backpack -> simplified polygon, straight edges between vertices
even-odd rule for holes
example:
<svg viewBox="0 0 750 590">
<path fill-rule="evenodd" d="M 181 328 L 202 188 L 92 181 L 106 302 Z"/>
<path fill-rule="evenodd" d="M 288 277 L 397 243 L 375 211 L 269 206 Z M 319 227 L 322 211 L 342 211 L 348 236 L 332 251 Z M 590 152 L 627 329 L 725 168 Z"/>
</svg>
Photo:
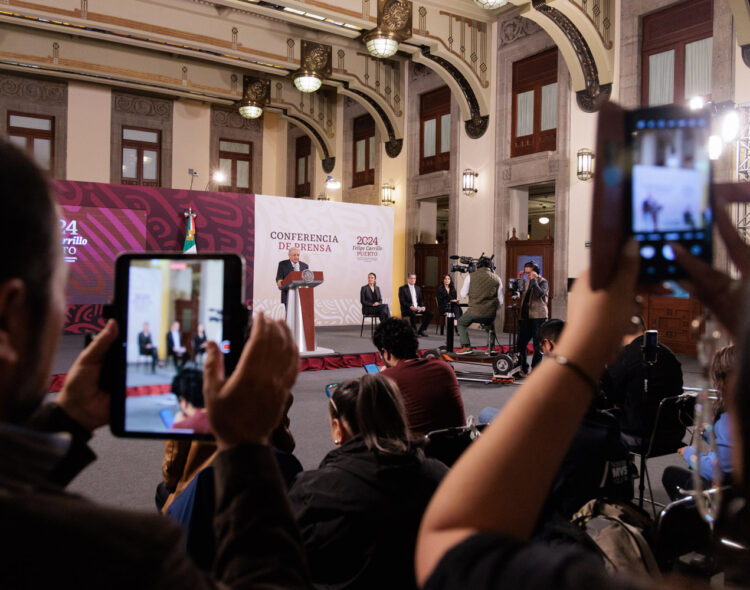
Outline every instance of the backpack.
<svg viewBox="0 0 750 590">
<path fill-rule="evenodd" d="M 626 502 L 610 501 L 595 499 L 586 503 L 571 519 L 571 523 L 583 531 L 604 561 L 606 569 L 617 572 L 627 571 L 638 574 L 658 575 L 659 569 L 653 553 L 643 533 L 651 530 L 653 523 L 645 512 Z"/>
</svg>

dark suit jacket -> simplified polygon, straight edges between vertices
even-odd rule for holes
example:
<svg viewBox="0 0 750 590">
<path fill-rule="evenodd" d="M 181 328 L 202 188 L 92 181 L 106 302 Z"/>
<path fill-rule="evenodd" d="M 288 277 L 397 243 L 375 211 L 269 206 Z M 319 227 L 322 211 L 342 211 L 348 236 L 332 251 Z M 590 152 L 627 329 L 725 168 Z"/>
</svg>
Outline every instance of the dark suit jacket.
<svg viewBox="0 0 750 590">
<path fill-rule="evenodd" d="M 293 267 L 292 263 L 288 258 L 279 262 L 275 281 L 283 280 L 289 273 L 293 271 Z M 281 288 L 281 300 L 282 304 L 286 305 L 288 293 L 288 288 Z M 308 269 L 308 265 L 300 260 L 299 263 L 300 267 L 300 271 Z"/>
<path fill-rule="evenodd" d="M 142 331 L 138 335 L 139 354 L 144 355 L 151 355 L 154 348 L 150 333 L 146 336 Z M 146 347 L 151 344 L 151 349 Z"/>
<path fill-rule="evenodd" d="M 398 295 L 402 316 L 411 310 L 410 309 L 412 302 L 408 284 L 405 284 L 399 288 Z M 415 289 L 417 301 L 417 307 L 425 307 L 423 302 L 421 289 L 418 285 L 414 285 Z"/>
<path fill-rule="evenodd" d="M 374 288 L 374 292 L 370 289 L 369 285 L 364 285 L 360 291 L 360 301 L 364 312 L 372 308 L 375 302 L 381 304 L 383 303 L 381 293 L 377 284 Z"/>
</svg>

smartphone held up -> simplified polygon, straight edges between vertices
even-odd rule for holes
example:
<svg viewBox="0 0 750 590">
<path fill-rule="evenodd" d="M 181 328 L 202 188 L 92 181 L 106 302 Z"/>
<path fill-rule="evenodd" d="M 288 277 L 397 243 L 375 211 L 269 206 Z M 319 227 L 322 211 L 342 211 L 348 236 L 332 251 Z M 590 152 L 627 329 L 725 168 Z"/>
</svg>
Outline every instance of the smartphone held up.
<svg viewBox="0 0 750 590">
<path fill-rule="evenodd" d="M 712 259 L 712 177 L 708 146 L 711 130 L 711 116 L 707 109 L 693 110 L 676 106 L 665 106 L 626 111 L 611 103 L 607 103 L 601 108 L 597 140 L 598 165 L 595 174 L 592 219 L 592 267 L 597 270 L 592 274 L 592 287 L 596 289 L 608 285 L 616 268 L 620 250 L 627 239 L 636 239 L 640 256 L 639 283 L 652 283 L 680 279 L 685 274 L 676 262 L 671 243 L 678 243 L 692 254 L 710 263 Z"/>
</svg>

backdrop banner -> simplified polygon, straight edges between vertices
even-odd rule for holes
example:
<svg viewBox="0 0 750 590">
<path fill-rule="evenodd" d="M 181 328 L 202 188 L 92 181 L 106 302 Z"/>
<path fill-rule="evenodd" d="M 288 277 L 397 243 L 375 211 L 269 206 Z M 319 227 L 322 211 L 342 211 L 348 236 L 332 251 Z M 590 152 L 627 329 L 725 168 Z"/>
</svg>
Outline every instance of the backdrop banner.
<svg viewBox="0 0 750 590">
<path fill-rule="evenodd" d="M 345 325 L 360 324 L 362 317 L 359 299 L 360 288 L 367 283 L 367 274 L 374 271 L 385 303 L 391 303 L 393 255 L 393 208 L 378 206 L 255 195 L 255 241 L 253 308 L 275 318 L 284 318 L 284 311 L 275 279 L 279 261 L 288 259 L 288 249 L 295 247 L 301 250 L 301 260 L 309 265 L 310 269 L 324 272 L 324 283 L 315 288 L 316 325 Z"/>
</svg>

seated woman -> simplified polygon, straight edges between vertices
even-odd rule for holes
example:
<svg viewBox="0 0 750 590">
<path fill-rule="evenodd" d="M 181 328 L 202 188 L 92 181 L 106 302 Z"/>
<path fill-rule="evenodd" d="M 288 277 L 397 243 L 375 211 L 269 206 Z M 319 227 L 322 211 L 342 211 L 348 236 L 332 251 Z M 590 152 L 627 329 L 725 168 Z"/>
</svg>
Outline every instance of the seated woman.
<svg viewBox="0 0 750 590">
<path fill-rule="evenodd" d="M 731 449 L 729 419 L 724 406 L 724 395 L 728 388 L 734 386 L 735 348 L 732 344 L 718 350 L 712 360 L 710 368 L 710 377 L 713 388 L 717 390 L 717 399 L 714 406 L 714 429 L 717 451 L 698 455 L 692 446 L 682 447 L 678 451 L 691 469 L 668 465 L 662 475 L 662 483 L 672 502 L 685 496 L 684 491 L 694 489 L 692 469 L 697 469 L 704 480 L 706 488 L 710 487 L 715 477 L 714 465 L 717 460 L 721 473 L 719 480 L 724 481 L 731 472 Z"/>
<path fill-rule="evenodd" d="M 356 589 L 416 588 L 413 568 L 415 543 L 422 514 L 433 492 L 448 469 L 439 461 L 426 458 L 410 441 L 404 408 L 395 384 L 383 375 L 373 374 L 341 384 L 330 397 L 329 410 L 331 435 L 336 448 L 325 457 L 317 470 L 300 473 L 290 491 L 290 500 L 306 549 L 313 582 L 319 588 Z"/>
<path fill-rule="evenodd" d="M 458 302 L 457 292 L 450 275 L 446 274 L 443 278 L 443 285 L 437 288 L 437 301 L 440 314 L 444 314 L 450 312 L 454 314 L 454 325 L 456 325 L 458 319 L 463 314 L 462 309 Z M 441 326 L 441 333 L 443 333 L 443 326 Z"/>
<path fill-rule="evenodd" d="M 193 337 L 193 360 L 197 359 L 199 355 L 204 355 L 206 351 L 207 343 L 207 338 L 203 324 L 199 323 L 197 327 L 196 332 Z"/>
<path fill-rule="evenodd" d="M 376 277 L 375 273 L 368 273 L 368 284 L 361 287 L 360 294 L 360 301 L 362 305 L 362 311 L 363 315 L 379 315 L 380 322 L 390 316 L 388 304 L 383 304 L 381 293 L 379 288 L 376 284 Z"/>
</svg>

